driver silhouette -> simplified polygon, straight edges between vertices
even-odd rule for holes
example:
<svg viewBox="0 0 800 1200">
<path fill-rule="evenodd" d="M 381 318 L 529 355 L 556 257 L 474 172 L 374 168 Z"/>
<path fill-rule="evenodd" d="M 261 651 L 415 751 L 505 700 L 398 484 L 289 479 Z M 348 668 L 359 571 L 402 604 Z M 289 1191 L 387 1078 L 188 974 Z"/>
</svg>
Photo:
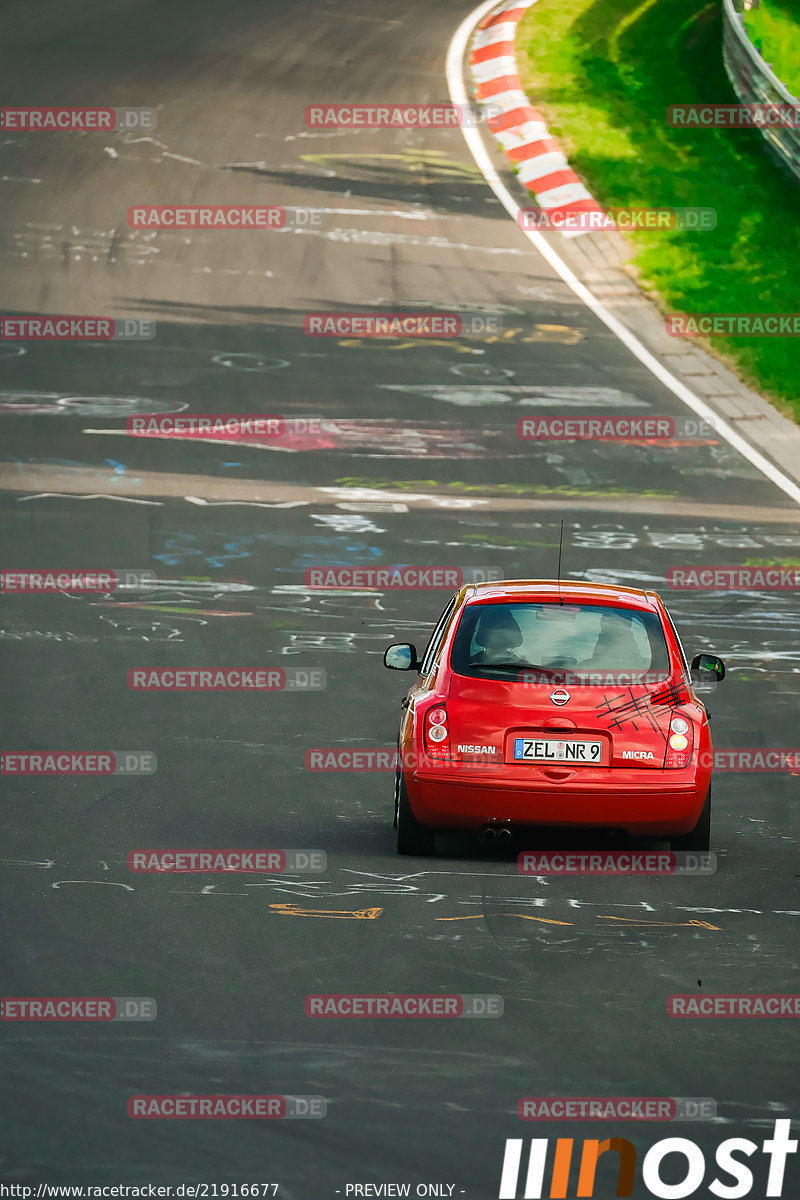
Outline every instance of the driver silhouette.
<svg viewBox="0 0 800 1200">
<path fill-rule="evenodd" d="M 473 636 L 475 644 L 483 648 L 480 652 L 471 656 L 470 664 L 516 662 L 526 662 L 520 656 L 514 653 L 514 649 L 522 644 L 523 638 L 519 625 L 510 613 L 499 607 L 494 611 L 492 605 L 480 614 Z"/>
</svg>

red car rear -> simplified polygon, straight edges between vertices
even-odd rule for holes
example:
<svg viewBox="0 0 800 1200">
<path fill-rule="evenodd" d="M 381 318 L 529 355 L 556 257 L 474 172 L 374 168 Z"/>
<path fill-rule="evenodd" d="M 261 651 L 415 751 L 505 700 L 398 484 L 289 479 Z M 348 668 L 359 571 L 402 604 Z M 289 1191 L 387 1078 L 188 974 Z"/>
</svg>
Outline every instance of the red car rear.
<svg viewBox="0 0 800 1200">
<path fill-rule="evenodd" d="M 656 593 L 602 584 L 549 581 L 517 581 L 467 586 L 451 598 L 420 661 L 414 645 L 394 645 L 384 653 L 385 666 L 419 673 L 408 695 L 399 736 L 399 761 L 395 791 L 395 820 L 400 854 L 432 854 L 436 829 L 481 830 L 486 838 L 510 838 L 513 827 L 533 825 L 621 830 L 634 837 L 668 838 L 673 850 L 708 850 L 710 834 L 710 780 L 713 760 L 706 708 L 693 689 L 692 679 L 723 679 L 726 667 L 715 655 L 699 654 L 689 666 L 667 610 Z"/>
</svg>

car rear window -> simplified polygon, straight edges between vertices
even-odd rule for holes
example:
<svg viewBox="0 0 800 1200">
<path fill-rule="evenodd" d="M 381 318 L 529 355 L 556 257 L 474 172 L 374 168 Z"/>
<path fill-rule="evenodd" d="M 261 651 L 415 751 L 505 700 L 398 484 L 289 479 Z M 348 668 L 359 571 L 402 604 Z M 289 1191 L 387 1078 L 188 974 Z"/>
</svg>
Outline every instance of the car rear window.
<svg viewBox="0 0 800 1200">
<path fill-rule="evenodd" d="M 669 672 L 668 645 L 657 613 L 611 606 L 546 602 L 467 604 L 462 614 L 456 633 L 451 654 L 451 667 L 458 674 L 488 678 L 505 678 L 516 669 L 539 667 L 581 672 Z"/>
</svg>

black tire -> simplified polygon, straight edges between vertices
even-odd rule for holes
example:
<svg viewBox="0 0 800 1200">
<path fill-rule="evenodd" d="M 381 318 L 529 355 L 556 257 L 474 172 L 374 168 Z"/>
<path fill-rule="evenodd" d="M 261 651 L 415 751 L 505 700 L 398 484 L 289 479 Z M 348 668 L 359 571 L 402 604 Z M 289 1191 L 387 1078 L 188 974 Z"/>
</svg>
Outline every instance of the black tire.
<svg viewBox="0 0 800 1200">
<path fill-rule="evenodd" d="M 711 785 L 708 791 L 698 822 L 694 828 L 686 834 L 670 838 L 671 849 L 674 852 L 702 852 L 707 853 L 710 849 L 711 811 Z"/>
<path fill-rule="evenodd" d="M 402 778 L 399 763 L 399 750 L 398 752 L 398 764 L 396 768 L 394 788 L 394 811 L 393 828 L 398 829 L 398 815 L 399 801 L 401 778 Z"/>
<path fill-rule="evenodd" d="M 398 780 L 396 786 L 396 807 L 397 853 L 401 855 L 428 856 L 434 854 L 435 842 L 435 830 L 418 822 L 411 808 L 402 772 L 398 771 Z"/>
</svg>

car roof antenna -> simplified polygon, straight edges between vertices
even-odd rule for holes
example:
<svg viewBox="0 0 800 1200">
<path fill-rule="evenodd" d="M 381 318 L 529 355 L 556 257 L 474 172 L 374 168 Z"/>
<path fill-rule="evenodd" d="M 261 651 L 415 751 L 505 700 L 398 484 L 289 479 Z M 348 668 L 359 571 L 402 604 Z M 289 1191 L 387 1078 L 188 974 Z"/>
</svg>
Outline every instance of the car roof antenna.
<svg viewBox="0 0 800 1200">
<path fill-rule="evenodd" d="M 562 518 L 561 522 L 557 575 L 558 582 L 559 600 L 560 603 L 563 607 L 564 601 L 561 592 L 561 570 L 562 558 L 563 538 L 564 522 Z"/>
</svg>

